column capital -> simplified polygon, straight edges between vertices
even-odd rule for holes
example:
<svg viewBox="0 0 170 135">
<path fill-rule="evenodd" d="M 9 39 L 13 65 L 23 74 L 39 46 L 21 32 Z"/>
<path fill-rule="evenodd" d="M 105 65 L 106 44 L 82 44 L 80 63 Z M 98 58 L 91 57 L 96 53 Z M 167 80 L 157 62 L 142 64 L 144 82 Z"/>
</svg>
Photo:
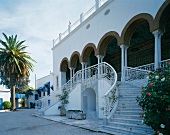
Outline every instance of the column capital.
<svg viewBox="0 0 170 135">
<path fill-rule="evenodd" d="M 130 47 L 127 45 L 124 44 L 120 45 L 120 48 L 128 49 Z"/>
<path fill-rule="evenodd" d="M 100 55 L 95 56 L 98 58 L 104 58 L 104 56 Z"/>
<path fill-rule="evenodd" d="M 71 70 L 72 70 L 76 69 L 73 67 L 68 68 Z"/>
<path fill-rule="evenodd" d="M 156 30 L 151 33 L 155 36 L 157 35 L 158 37 L 159 35 L 162 36 L 163 34 L 163 32 L 159 29 Z"/>
<path fill-rule="evenodd" d="M 88 62 L 83 62 L 80 64 L 88 64 Z"/>
</svg>

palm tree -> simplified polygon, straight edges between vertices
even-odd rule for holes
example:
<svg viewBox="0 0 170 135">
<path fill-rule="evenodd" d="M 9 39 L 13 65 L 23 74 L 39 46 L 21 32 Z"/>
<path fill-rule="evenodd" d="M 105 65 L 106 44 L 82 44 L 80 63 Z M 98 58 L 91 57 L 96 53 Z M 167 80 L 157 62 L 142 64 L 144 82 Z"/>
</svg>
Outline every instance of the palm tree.
<svg viewBox="0 0 170 135">
<path fill-rule="evenodd" d="M 15 38 L 13 35 L 8 37 L 3 33 L 2 33 L 6 41 L 2 41 L 0 38 L 0 42 L 2 46 L 1 48 L 0 46 L 0 63 L 1 77 L 10 82 L 11 96 L 11 101 L 12 105 L 11 110 L 15 110 L 16 109 L 15 100 L 15 87 L 17 83 L 26 77 L 29 77 L 30 73 L 30 71 L 34 71 L 33 70 L 34 65 L 29 61 L 35 62 L 36 61 L 32 59 L 25 50 L 28 47 L 22 44 L 26 41 L 17 41 L 17 35 L 15 35 Z"/>
</svg>

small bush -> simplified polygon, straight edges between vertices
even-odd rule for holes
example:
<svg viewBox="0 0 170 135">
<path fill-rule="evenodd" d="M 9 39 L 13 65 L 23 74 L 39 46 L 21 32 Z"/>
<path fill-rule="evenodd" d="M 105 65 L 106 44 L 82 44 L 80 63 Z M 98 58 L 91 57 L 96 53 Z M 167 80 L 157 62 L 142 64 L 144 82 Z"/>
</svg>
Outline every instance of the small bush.
<svg viewBox="0 0 170 135">
<path fill-rule="evenodd" d="M 5 110 L 6 109 L 10 109 L 11 107 L 11 102 L 7 101 L 4 101 L 2 104 Z"/>
</svg>

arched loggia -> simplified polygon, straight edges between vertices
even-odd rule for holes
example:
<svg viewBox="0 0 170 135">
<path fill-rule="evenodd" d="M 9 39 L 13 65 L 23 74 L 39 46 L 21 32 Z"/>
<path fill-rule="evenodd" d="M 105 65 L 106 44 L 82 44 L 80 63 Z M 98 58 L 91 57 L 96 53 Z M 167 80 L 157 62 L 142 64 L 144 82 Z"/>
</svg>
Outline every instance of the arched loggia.
<svg viewBox="0 0 170 135">
<path fill-rule="evenodd" d="M 125 64 L 127 66 L 131 67 L 135 67 L 152 63 L 154 62 L 154 36 L 152 33 L 153 28 L 154 30 L 153 22 L 153 18 L 151 15 L 144 13 L 143 13 L 135 16 L 128 22 L 123 30 L 121 35 L 122 41 L 123 44 L 128 46 L 127 54 L 128 55 L 124 57 L 127 59 L 127 65 Z"/>
<path fill-rule="evenodd" d="M 101 39 L 98 46 L 98 54 L 99 56 L 103 56 L 103 61 L 109 63 L 116 71 L 118 75 L 118 80 L 120 80 L 121 72 L 121 50 L 119 46 L 118 47 L 118 43 L 120 39 L 119 35 L 115 32 L 111 32 L 113 31 L 106 33 Z"/>
<path fill-rule="evenodd" d="M 91 43 L 87 44 L 84 48 L 82 52 L 82 57 L 81 55 L 82 61 L 85 65 L 85 67 L 91 66 L 97 64 L 96 52 L 96 48 L 94 44 Z"/>
<path fill-rule="evenodd" d="M 61 77 L 61 85 L 64 85 L 69 79 L 70 81 L 70 71 L 69 67 L 70 69 L 70 64 L 67 58 L 63 58 L 63 59 L 60 65 Z"/>
<path fill-rule="evenodd" d="M 80 56 L 79 52 L 75 51 L 71 56 L 70 61 L 70 72 L 72 72 L 70 76 L 74 76 L 74 75 L 77 71 L 82 69 L 82 66 L 80 62 Z"/>
<path fill-rule="evenodd" d="M 157 30 L 161 30 L 159 31 L 162 33 L 161 37 L 162 35 L 161 40 L 161 60 L 163 60 L 170 59 L 170 15 L 169 17 L 170 9 L 170 1 L 165 1 L 164 3 L 159 10 L 155 18 L 155 27 L 156 25 L 155 29 Z"/>
</svg>

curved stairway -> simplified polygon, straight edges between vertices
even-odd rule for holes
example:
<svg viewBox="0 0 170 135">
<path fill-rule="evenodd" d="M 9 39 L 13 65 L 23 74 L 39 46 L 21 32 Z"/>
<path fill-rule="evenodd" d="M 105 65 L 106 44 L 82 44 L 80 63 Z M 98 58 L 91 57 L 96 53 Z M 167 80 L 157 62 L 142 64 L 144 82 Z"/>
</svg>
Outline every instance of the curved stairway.
<svg viewBox="0 0 170 135">
<path fill-rule="evenodd" d="M 106 94 L 104 95 L 105 97 L 105 99 L 109 99 L 110 95 L 109 94 L 115 90 L 117 79 L 117 74 L 113 67 L 107 63 L 106 62 L 102 62 L 102 63 L 97 64 L 89 67 L 82 70 L 77 71 L 71 79 L 65 84 L 57 90 L 54 91 L 49 95 L 38 100 L 37 101 L 35 105 L 36 112 L 35 113 L 35 114 L 40 115 L 44 115 L 44 112 L 53 107 L 57 107 L 55 105 L 60 103 L 59 96 L 61 93 L 62 89 L 66 89 L 67 90 L 69 94 L 73 91 L 77 84 L 81 83 L 82 84 L 87 84 L 93 82 L 96 80 L 103 79 L 108 82 L 111 86 L 108 90 Z M 110 106 L 106 108 L 109 109 L 110 109 L 111 106 Z"/>
<path fill-rule="evenodd" d="M 117 108 L 115 112 L 110 119 L 107 125 L 104 125 L 102 130 L 111 134 L 120 135 L 153 135 L 154 133 L 154 132 L 151 128 L 147 126 L 142 123 L 142 118 L 140 118 L 140 116 L 142 113 L 142 111 L 137 102 L 136 99 L 137 96 L 140 96 L 141 92 L 140 88 L 136 87 L 126 83 L 121 83 L 121 84 L 119 87 L 119 91 L 118 104 Z"/>
</svg>

